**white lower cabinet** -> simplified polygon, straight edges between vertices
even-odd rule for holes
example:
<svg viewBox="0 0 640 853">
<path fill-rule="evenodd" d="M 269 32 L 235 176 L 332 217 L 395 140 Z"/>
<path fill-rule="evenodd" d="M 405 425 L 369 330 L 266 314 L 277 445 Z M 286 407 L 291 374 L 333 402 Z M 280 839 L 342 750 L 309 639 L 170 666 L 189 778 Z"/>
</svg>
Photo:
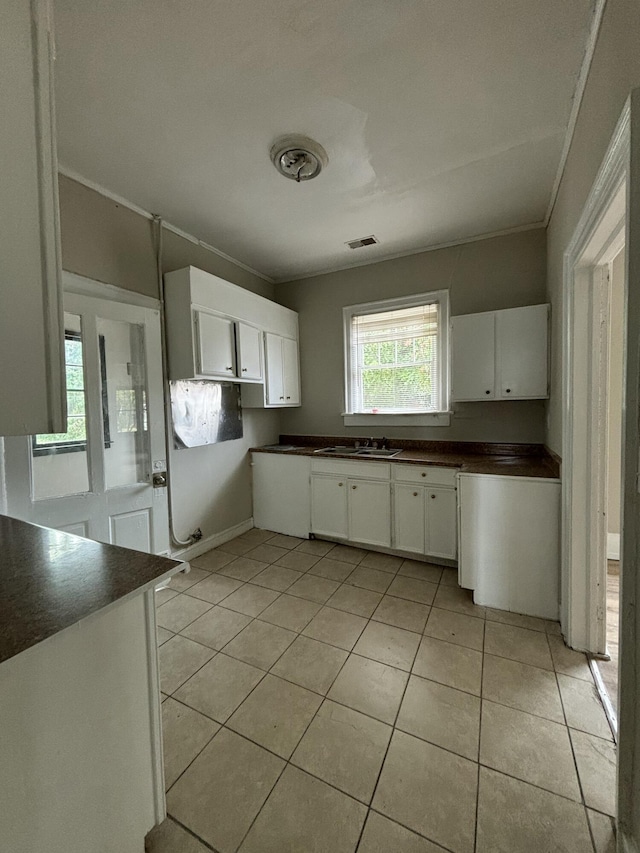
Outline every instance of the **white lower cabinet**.
<svg viewBox="0 0 640 853">
<path fill-rule="evenodd" d="M 365 544 L 391 547 L 391 507 L 390 486 L 388 482 L 360 480 L 348 480 L 348 539 L 354 541 Z"/>
<path fill-rule="evenodd" d="M 425 534 L 425 488 L 407 484 L 394 484 L 394 543 L 396 548 L 402 550 L 418 554 L 424 554 L 426 541 Z"/>
<path fill-rule="evenodd" d="M 561 482 L 554 479 L 466 474 L 459 476 L 460 490 L 460 554 L 458 575 L 460 586 L 473 590 L 476 604 L 512 611 L 522 614 L 554 620 L 558 618 L 560 562 L 560 510 Z"/>
<path fill-rule="evenodd" d="M 454 489 L 442 487 L 432 487 L 425 490 L 426 503 L 426 552 L 430 555 L 453 560 L 457 558 L 457 493 Z"/>
<path fill-rule="evenodd" d="M 457 554 L 457 493 L 454 486 L 426 486 L 396 482 L 394 486 L 394 537 L 393 544 L 396 549 L 455 561 Z"/>
<path fill-rule="evenodd" d="M 311 532 L 318 536 L 327 536 L 374 547 L 388 548 L 412 554 L 455 561 L 457 552 L 457 513 L 456 470 L 422 466 L 318 459 L 312 461 L 311 488 Z"/>
<path fill-rule="evenodd" d="M 345 477 L 317 474 L 311 476 L 311 531 L 315 534 L 320 536 L 324 535 L 332 537 L 346 539 L 348 538 L 347 481 Z"/>
</svg>

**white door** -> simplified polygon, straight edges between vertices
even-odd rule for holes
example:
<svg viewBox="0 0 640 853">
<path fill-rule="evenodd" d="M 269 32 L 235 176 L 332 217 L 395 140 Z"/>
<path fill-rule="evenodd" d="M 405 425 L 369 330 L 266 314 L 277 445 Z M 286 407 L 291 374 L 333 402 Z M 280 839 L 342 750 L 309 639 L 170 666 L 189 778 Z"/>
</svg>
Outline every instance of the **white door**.
<svg viewBox="0 0 640 853">
<path fill-rule="evenodd" d="M 8 513 L 31 522 L 72 532 L 93 539 L 153 553 L 168 551 L 169 544 L 166 488 L 153 486 L 153 475 L 165 472 L 164 407 L 159 310 L 69 293 L 65 295 L 65 340 L 67 393 L 69 417 L 67 433 L 5 439 L 5 455 Z"/>
<path fill-rule="evenodd" d="M 199 358 L 199 373 L 204 376 L 235 376 L 235 353 L 234 324 L 231 320 L 201 311 L 195 311 L 195 318 L 197 329 L 198 350 Z"/>
<path fill-rule="evenodd" d="M 348 535 L 347 494 L 347 482 L 345 478 L 331 476 L 313 475 L 311 479 L 311 529 L 314 534 L 347 539 Z"/>
<path fill-rule="evenodd" d="M 261 354 L 262 334 L 260 329 L 245 323 L 237 322 L 237 333 L 239 369 L 239 374 L 241 378 L 259 380 L 262 378 L 262 359 Z"/>
<path fill-rule="evenodd" d="M 278 335 L 270 333 L 266 333 L 265 338 L 267 381 L 267 403 L 270 405 L 280 405 L 284 404 L 284 392 L 283 371 L 284 373 L 282 338 Z"/>
<path fill-rule="evenodd" d="M 296 340 L 285 338 L 283 340 L 283 362 L 284 388 L 285 404 L 291 406 L 300 404 L 299 356 L 298 353 L 298 344 Z"/>
<path fill-rule="evenodd" d="M 361 543 L 389 547 L 391 543 L 391 525 L 390 484 L 386 482 L 359 480 L 349 482 L 348 503 L 349 525 L 349 540 Z"/>
<path fill-rule="evenodd" d="M 426 491 L 427 543 L 427 554 L 454 560 L 457 552 L 457 493 L 454 489 L 434 487 L 430 487 Z"/>
<path fill-rule="evenodd" d="M 548 396 L 548 307 L 546 304 L 506 310 L 496 312 L 496 353 L 498 384 L 496 395 L 504 399 L 515 398 L 544 398 Z"/>
<path fill-rule="evenodd" d="M 453 400 L 463 401 L 467 400 L 471 401 L 494 398 L 495 392 L 495 317 L 493 312 L 452 317 L 452 363 L 451 396 Z"/>
<path fill-rule="evenodd" d="M 411 485 L 395 484 L 394 489 L 394 548 L 420 554 L 425 554 L 425 525 L 424 488 Z"/>
</svg>

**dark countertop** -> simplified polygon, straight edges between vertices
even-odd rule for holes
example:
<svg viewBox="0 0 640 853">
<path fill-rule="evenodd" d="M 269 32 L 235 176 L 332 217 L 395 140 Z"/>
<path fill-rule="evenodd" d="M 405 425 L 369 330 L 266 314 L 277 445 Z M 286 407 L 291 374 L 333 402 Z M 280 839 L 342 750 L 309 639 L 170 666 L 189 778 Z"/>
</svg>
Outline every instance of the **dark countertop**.
<svg viewBox="0 0 640 853">
<path fill-rule="evenodd" d="M 451 442 L 395 440 L 391 437 L 387 444 L 393 448 L 403 448 L 397 456 L 384 459 L 365 457 L 366 461 L 418 464 L 457 468 L 463 473 L 558 479 L 560 475 L 560 463 L 541 445 L 498 444 L 467 442 Z M 343 444 L 352 446 L 355 439 L 342 437 L 280 435 L 281 447 L 273 445 L 265 447 L 251 448 L 253 452 L 277 453 L 325 458 L 352 459 L 362 461 L 363 457 L 317 452 L 318 448 Z M 284 447 L 294 447 L 287 451 Z"/>
<path fill-rule="evenodd" d="M 14 656 L 121 599 L 154 587 L 160 578 L 176 573 L 184 564 L 174 560 L 88 540 L 75 535 L 35 525 L 0 515 L 0 663 Z"/>
</svg>

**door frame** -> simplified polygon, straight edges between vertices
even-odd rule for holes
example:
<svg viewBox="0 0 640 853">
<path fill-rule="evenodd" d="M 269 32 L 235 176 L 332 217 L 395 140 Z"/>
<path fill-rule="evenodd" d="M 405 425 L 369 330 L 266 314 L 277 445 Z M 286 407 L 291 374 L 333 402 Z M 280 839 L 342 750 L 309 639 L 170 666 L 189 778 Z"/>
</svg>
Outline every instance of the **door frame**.
<svg viewBox="0 0 640 853">
<path fill-rule="evenodd" d="M 606 529 L 600 496 L 607 455 L 597 453 L 598 442 L 602 447 L 602 436 L 595 435 L 600 418 L 593 389 L 607 354 L 600 345 L 591 351 L 592 358 L 586 363 L 587 373 L 577 389 L 571 386 L 580 350 L 576 350 L 578 328 L 575 297 L 584 296 L 584 273 L 606 257 L 607 239 L 611 248 L 616 240 L 615 213 L 620 214 L 619 193 L 624 186 L 625 268 L 624 304 L 625 318 L 622 462 L 622 499 L 619 706 L 617 781 L 617 853 L 640 853 L 640 718 L 636 712 L 640 697 L 640 521 L 640 89 L 634 89 L 626 103 L 573 238 L 565 254 L 563 338 L 564 349 L 563 522 L 562 626 L 569 645 L 584 649 L 597 640 L 598 627 L 589 631 L 589 609 L 603 592 L 594 573 L 585 571 L 586 561 L 598 553 L 589 529 L 593 509 L 583 497 L 590 484 L 585 475 L 593 464 L 598 476 L 595 516 L 600 540 Z M 593 286 L 581 308 L 589 308 L 592 332 L 596 301 Z M 586 403 L 587 423 L 581 432 L 576 402 Z M 596 281 L 595 293 L 602 295 L 602 283 Z M 581 566 L 577 555 L 580 548 L 586 559 Z M 589 267 L 587 249 L 595 250 Z M 581 272 L 579 261 L 583 256 L 587 263 Z M 606 564 L 603 556 L 602 573 Z"/>
<path fill-rule="evenodd" d="M 563 310 L 563 385 L 562 518 L 562 570 L 561 625 L 569 647 L 599 655 L 606 655 L 606 555 L 607 533 L 606 507 L 607 443 L 607 396 L 609 349 L 609 265 L 624 244 L 627 215 L 628 169 L 630 150 L 630 106 L 627 102 L 572 239 L 564 255 Z"/>
</svg>

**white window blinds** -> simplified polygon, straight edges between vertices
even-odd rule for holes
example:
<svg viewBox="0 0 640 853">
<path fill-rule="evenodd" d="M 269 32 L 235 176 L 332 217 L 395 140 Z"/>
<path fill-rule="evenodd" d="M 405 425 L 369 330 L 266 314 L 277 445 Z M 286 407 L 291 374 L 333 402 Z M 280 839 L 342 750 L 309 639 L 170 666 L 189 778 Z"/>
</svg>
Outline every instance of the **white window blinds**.
<svg viewBox="0 0 640 853">
<path fill-rule="evenodd" d="M 350 410 L 355 413 L 401 413 L 439 411 L 441 406 L 440 391 L 441 384 L 440 367 L 440 303 L 433 303 L 395 310 L 351 316 L 351 355 Z"/>
</svg>

